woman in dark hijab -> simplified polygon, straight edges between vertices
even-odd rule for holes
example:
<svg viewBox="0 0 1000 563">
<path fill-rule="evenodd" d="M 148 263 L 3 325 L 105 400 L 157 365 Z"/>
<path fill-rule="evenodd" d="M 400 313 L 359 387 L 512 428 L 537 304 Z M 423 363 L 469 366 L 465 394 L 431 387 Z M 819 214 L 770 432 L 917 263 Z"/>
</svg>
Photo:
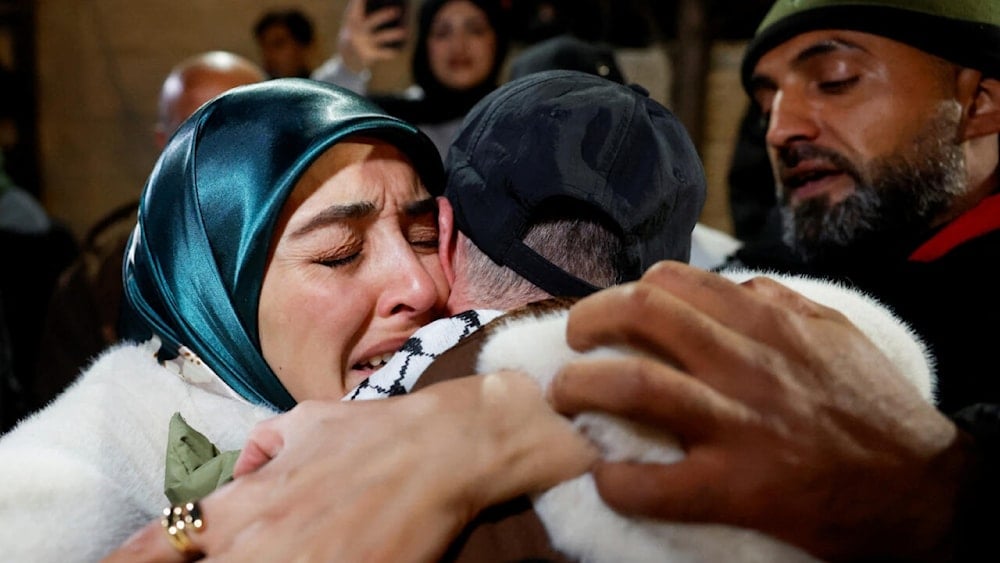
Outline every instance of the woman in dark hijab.
<svg viewBox="0 0 1000 563">
<path fill-rule="evenodd" d="M 498 0 L 423 0 L 417 18 L 417 37 L 411 62 L 414 84 L 402 93 L 395 95 L 372 95 L 372 99 L 390 114 L 415 124 L 432 139 L 443 158 L 467 111 L 484 96 L 497 87 L 509 44 L 507 15 Z M 370 77 L 368 70 L 374 63 L 389 60 L 401 54 L 399 48 L 389 45 L 405 37 L 407 31 L 398 27 L 383 28 L 384 24 L 401 15 L 398 8 L 385 8 L 365 14 L 364 0 L 350 0 L 347 5 L 338 43 L 339 52 L 314 72 L 313 78 L 334 83 L 364 94 Z"/>
</svg>

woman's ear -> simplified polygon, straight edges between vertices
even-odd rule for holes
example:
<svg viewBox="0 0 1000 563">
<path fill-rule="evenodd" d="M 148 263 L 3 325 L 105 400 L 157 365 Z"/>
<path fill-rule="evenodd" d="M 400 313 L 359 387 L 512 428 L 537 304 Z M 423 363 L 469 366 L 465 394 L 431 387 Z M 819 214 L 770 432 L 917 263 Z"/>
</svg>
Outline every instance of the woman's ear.
<svg viewBox="0 0 1000 563">
<path fill-rule="evenodd" d="M 966 112 L 966 122 L 962 134 L 962 140 L 968 140 L 1000 133 L 1000 80 L 993 78 L 984 78 L 981 72 L 966 68 L 960 70 L 959 79 L 959 90 L 960 100 L 970 100 Z"/>
<path fill-rule="evenodd" d="M 454 269 L 454 262 L 457 243 L 457 231 L 454 227 L 454 218 L 453 209 L 446 197 L 437 196 L 438 210 L 439 245 L 438 250 L 439 258 L 447 281 L 450 287 L 454 285 L 455 276 Z"/>
</svg>

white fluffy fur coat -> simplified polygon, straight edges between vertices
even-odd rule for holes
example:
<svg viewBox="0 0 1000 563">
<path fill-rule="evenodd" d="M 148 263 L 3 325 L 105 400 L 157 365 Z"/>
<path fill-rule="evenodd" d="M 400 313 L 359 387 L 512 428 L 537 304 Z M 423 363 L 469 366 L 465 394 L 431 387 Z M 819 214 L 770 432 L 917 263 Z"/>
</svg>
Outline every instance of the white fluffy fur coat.
<svg viewBox="0 0 1000 563">
<path fill-rule="evenodd" d="M 535 508 L 547 531 L 554 547 L 571 557 L 587 563 L 606 562 L 716 563 L 721 561 L 749 563 L 805 562 L 815 559 L 802 551 L 757 532 L 728 526 L 669 523 L 622 517 L 602 503 L 590 473 L 556 486 L 535 498 Z M 935 380 L 932 361 L 922 343 L 911 330 L 875 301 L 863 295 L 830 283 L 807 279 L 769 275 L 821 304 L 836 308 L 853 321 L 905 373 L 928 400 L 932 400 Z M 537 319 L 525 318 L 513 320 L 487 339 L 479 355 L 477 367 L 481 374 L 504 369 L 518 369 L 531 373 L 544 387 L 565 362 L 580 356 L 565 344 L 566 310 L 560 310 Z M 585 413 L 575 418 L 575 424 L 599 444 L 607 459 L 670 463 L 679 460 L 684 454 L 672 439 L 605 414 Z M 586 355 L 602 355 L 628 353 L 605 348 L 592 351 Z M 751 273 L 729 273 L 728 277 L 740 281 L 750 277 Z"/>
<path fill-rule="evenodd" d="M 0 559 L 13 562 L 95 562 L 112 550 L 133 532 L 160 515 L 160 511 L 169 504 L 163 493 L 168 423 L 173 413 L 180 410 L 185 419 L 223 450 L 241 448 L 254 424 L 274 414 L 271 410 L 253 406 L 234 394 L 209 372 L 190 360 L 178 360 L 161 367 L 153 355 L 159 344 L 153 341 L 142 345 L 125 344 L 109 349 L 69 388 L 45 409 L 26 419 L 0 439 Z"/>
</svg>

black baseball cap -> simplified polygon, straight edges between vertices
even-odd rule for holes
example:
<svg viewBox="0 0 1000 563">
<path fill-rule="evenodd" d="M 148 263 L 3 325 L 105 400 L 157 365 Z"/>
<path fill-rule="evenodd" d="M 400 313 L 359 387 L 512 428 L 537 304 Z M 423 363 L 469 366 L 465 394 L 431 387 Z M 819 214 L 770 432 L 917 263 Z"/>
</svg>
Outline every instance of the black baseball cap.
<svg viewBox="0 0 1000 563">
<path fill-rule="evenodd" d="M 687 261 L 690 255 L 691 235 L 705 201 L 706 183 L 703 165 L 682 122 L 640 87 L 623 85 L 586 72 L 567 70 L 550 70 L 531 74 L 504 84 L 471 109 L 447 155 L 445 195 L 454 207 L 456 227 L 496 263 L 510 268 L 553 296 L 582 296 L 600 289 L 559 268 L 524 244 L 523 238 L 541 206 L 556 203 L 592 209 L 621 239 L 622 255 L 617 258 L 625 281 L 637 280 L 651 264 L 665 259 Z"/>
</svg>

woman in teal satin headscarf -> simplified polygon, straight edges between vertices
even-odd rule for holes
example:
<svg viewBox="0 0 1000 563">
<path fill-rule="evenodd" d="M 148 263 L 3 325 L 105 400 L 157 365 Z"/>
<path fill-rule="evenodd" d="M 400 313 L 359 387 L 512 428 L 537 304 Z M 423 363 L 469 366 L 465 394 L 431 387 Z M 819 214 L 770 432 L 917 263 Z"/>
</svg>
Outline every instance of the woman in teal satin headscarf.
<svg viewBox="0 0 1000 563">
<path fill-rule="evenodd" d="M 166 453 L 177 444 L 209 454 L 241 449 L 254 425 L 308 398 L 338 398 L 370 373 L 420 326 L 441 315 L 449 288 L 439 260 L 435 196 L 442 190 L 443 170 L 436 148 L 424 134 L 347 90 L 303 79 L 278 79 L 230 90 L 201 107 L 171 138 L 147 181 L 123 270 L 128 301 L 156 338 L 136 336 L 103 352 L 60 397 L 0 438 L 0 518 L 5 556 L 11 560 L 96 561 L 162 512 L 172 473 L 164 471 Z M 202 433 L 177 441 L 167 438 L 179 418 Z"/>
<path fill-rule="evenodd" d="M 151 326 L 171 354 L 182 344 L 206 362 L 227 385 L 250 401 L 285 411 L 296 403 L 261 356 L 257 321 L 258 303 L 271 235 L 279 212 L 298 178 L 322 152 L 347 136 L 362 134 L 388 139 L 408 154 L 432 194 L 439 195 L 442 184 L 441 162 L 430 141 L 409 124 L 390 117 L 363 99 L 326 85 L 305 81 L 271 81 L 236 91 L 208 105 L 180 128 L 165 150 L 147 184 L 141 202 L 139 221 L 124 268 L 128 301 Z"/>
</svg>

